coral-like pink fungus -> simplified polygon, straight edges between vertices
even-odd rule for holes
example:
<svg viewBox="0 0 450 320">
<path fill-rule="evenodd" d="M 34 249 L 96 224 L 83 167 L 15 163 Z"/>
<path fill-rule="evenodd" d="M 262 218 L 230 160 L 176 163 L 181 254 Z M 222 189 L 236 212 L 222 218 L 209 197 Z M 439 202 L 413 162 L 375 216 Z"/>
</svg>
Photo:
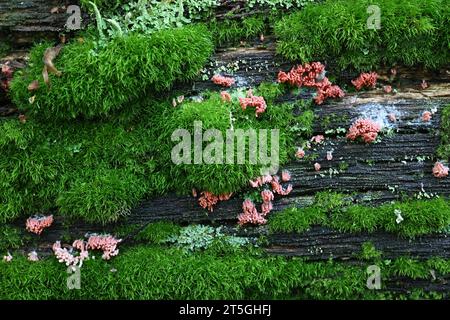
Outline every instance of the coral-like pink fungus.
<svg viewBox="0 0 450 320">
<path fill-rule="evenodd" d="M 282 170 L 281 176 L 281 180 L 284 182 L 286 182 L 290 181 L 291 177 L 290 172 L 287 170 Z"/>
<path fill-rule="evenodd" d="M 259 177 L 254 180 L 250 180 L 249 182 L 251 186 L 251 187 L 256 188 L 261 186 L 272 181 L 272 176 L 270 175 L 267 175 Z"/>
<path fill-rule="evenodd" d="M 249 181 L 250 185 L 254 188 L 257 188 L 270 183 L 273 191 L 267 189 L 262 191 L 261 192 L 261 197 L 263 202 L 261 206 L 261 213 L 258 213 L 257 209 L 252 201 L 248 199 L 244 201 L 243 206 L 244 212 L 239 215 L 238 219 L 240 226 L 247 223 L 260 224 L 266 224 L 265 216 L 270 213 L 273 208 L 274 193 L 282 195 L 286 195 L 290 193 L 294 187 L 290 184 L 284 189 L 280 182 L 280 178 L 276 176 L 265 175 Z M 289 181 L 291 178 L 290 173 L 286 170 L 282 170 L 282 181 Z"/>
<path fill-rule="evenodd" d="M 277 194 L 282 195 L 284 196 L 289 194 L 292 190 L 293 188 L 291 184 L 289 184 L 285 190 L 279 181 L 279 177 L 278 176 L 274 176 L 273 175 L 271 184 L 273 192 Z"/>
<path fill-rule="evenodd" d="M 333 152 L 334 151 L 330 150 L 328 152 L 327 150 L 327 155 L 326 157 L 328 161 L 331 161 L 333 158 Z"/>
<path fill-rule="evenodd" d="M 239 225 L 243 225 L 248 223 L 253 224 L 257 224 L 261 225 L 266 223 L 267 221 L 263 216 L 262 214 L 258 213 L 258 212 L 254 204 L 250 199 L 246 199 L 243 203 L 242 207 L 243 211 L 238 217 L 238 221 Z"/>
<path fill-rule="evenodd" d="M 54 253 L 59 262 L 64 263 L 68 266 L 82 266 L 83 261 L 89 257 L 88 249 L 97 250 L 102 250 L 103 252 L 102 258 L 107 261 L 112 257 L 118 255 L 119 251 L 117 246 L 122 240 L 107 234 L 103 235 L 91 234 L 86 242 L 80 239 L 74 241 L 70 249 L 62 248 L 60 241 L 54 242 L 53 249 Z M 73 249 L 79 250 L 79 253 L 74 252 Z"/>
<path fill-rule="evenodd" d="M 51 216 L 36 216 L 28 218 L 26 222 L 26 230 L 33 233 L 40 235 L 44 229 L 50 226 L 53 222 L 53 215 L 49 215 Z"/>
<path fill-rule="evenodd" d="M 200 196 L 198 200 L 199 204 L 202 208 L 206 209 L 212 212 L 214 208 L 214 207 L 218 202 L 219 201 L 225 201 L 229 199 L 232 195 L 232 193 L 227 193 L 219 195 L 216 195 L 208 191 L 203 191 Z"/>
<path fill-rule="evenodd" d="M 117 249 L 117 245 L 123 240 L 117 239 L 110 235 L 100 235 L 94 234 L 89 237 L 86 246 L 86 250 L 91 249 L 95 250 L 97 249 L 103 251 L 102 259 L 109 260 L 112 256 L 116 256 L 119 252 L 119 249 Z M 80 250 L 83 249 L 80 243 L 74 243 L 74 247 L 77 246 Z"/>
<path fill-rule="evenodd" d="M 288 73 L 280 71 L 278 75 L 278 81 L 281 83 L 287 83 L 293 86 L 301 87 L 302 86 L 315 88 L 316 90 L 315 102 L 320 105 L 328 98 L 341 98 L 345 95 L 341 88 L 336 85 L 333 85 L 325 75 L 326 71 L 324 65 L 319 62 L 313 62 L 310 64 L 299 65 L 291 69 Z"/>
<path fill-rule="evenodd" d="M 261 205 L 262 215 L 265 216 L 270 212 L 273 208 L 272 200 L 274 199 L 274 195 L 272 191 L 268 190 L 263 190 L 261 193 L 262 201 L 263 199 L 263 204 Z"/>
<path fill-rule="evenodd" d="M 434 176 L 438 178 L 443 178 L 447 176 L 448 176 L 449 171 L 449 167 L 445 166 L 443 163 L 438 161 L 439 162 L 436 162 L 432 170 Z"/>
<path fill-rule="evenodd" d="M 384 85 L 386 86 L 383 86 L 383 91 L 386 93 L 391 93 L 392 91 L 392 86 L 388 85 Z"/>
<path fill-rule="evenodd" d="M 239 101 L 241 106 L 244 111 L 248 107 L 255 107 L 256 111 L 256 116 L 257 118 L 259 114 L 264 113 L 267 107 L 266 103 L 263 97 L 261 96 L 254 96 L 250 91 L 249 97 L 243 98 L 239 98 Z"/>
<path fill-rule="evenodd" d="M 261 195 L 263 202 L 268 202 L 274 200 L 274 195 L 272 191 L 266 189 L 261 192 Z"/>
<path fill-rule="evenodd" d="M 421 118 L 423 122 L 428 122 L 430 121 L 432 117 L 432 113 L 429 111 L 424 111 L 422 115 L 422 118 Z"/>
<path fill-rule="evenodd" d="M 53 247 L 52 248 L 56 257 L 59 262 L 64 263 L 68 266 L 75 266 L 79 265 L 79 267 L 81 267 L 83 260 L 87 258 L 87 251 L 82 252 L 83 254 L 78 255 L 74 255 L 70 249 L 70 251 L 66 248 L 62 248 L 61 245 L 60 241 L 56 241 L 53 245 Z"/>
<path fill-rule="evenodd" d="M 298 148 L 295 154 L 295 155 L 298 159 L 302 159 L 305 155 L 305 151 L 301 148 Z"/>
<path fill-rule="evenodd" d="M 324 140 L 324 136 L 322 135 L 315 135 L 317 136 L 313 136 L 310 141 L 318 144 L 323 142 Z"/>
<path fill-rule="evenodd" d="M 8 91 L 9 89 L 10 83 L 12 79 L 13 75 L 13 70 L 9 65 L 5 64 L 3 64 L 0 71 L 0 89 L 1 87 L 4 91 Z"/>
<path fill-rule="evenodd" d="M 371 72 L 369 73 L 361 73 L 358 78 L 355 79 L 351 81 L 352 83 L 358 91 L 362 89 L 363 88 L 375 88 L 377 82 L 378 74 L 375 72 Z"/>
<path fill-rule="evenodd" d="M 220 93 L 222 101 L 226 102 L 230 102 L 231 100 L 231 95 L 226 91 L 221 91 Z"/>
<path fill-rule="evenodd" d="M 421 85 L 420 85 L 423 90 L 424 88 L 424 90 L 428 88 L 429 86 L 429 84 L 425 81 L 427 80 L 422 80 Z"/>
<path fill-rule="evenodd" d="M 219 75 L 214 75 L 211 79 L 213 83 L 224 87 L 229 87 L 235 83 L 235 80 L 232 78 Z"/>
<path fill-rule="evenodd" d="M 376 140 L 378 133 L 381 129 L 381 126 L 377 123 L 369 119 L 358 119 L 353 123 L 349 129 L 346 137 L 351 140 L 355 140 L 359 137 L 361 137 L 365 143 L 370 143 Z"/>
<path fill-rule="evenodd" d="M 34 262 L 39 261 L 39 259 L 38 255 L 36 251 L 31 251 L 33 252 L 28 253 L 28 260 Z"/>
</svg>

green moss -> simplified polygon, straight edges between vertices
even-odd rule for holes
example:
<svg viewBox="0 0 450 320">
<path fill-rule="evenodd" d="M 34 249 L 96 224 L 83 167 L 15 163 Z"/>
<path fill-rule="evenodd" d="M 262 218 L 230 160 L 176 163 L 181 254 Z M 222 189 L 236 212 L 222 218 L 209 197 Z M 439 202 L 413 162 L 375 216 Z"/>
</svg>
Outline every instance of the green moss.
<svg viewBox="0 0 450 320">
<path fill-rule="evenodd" d="M 309 262 L 296 258 L 287 259 L 282 257 L 267 256 L 258 251 L 250 252 L 246 250 L 237 251 L 223 255 L 218 255 L 208 250 L 189 255 L 180 249 L 163 247 L 147 247 L 140 246 L 121 251 L 119 256 L 108 262 L 98 259 L 85 261 L 81 270 L 81 290 L 68 290 L 66 285 L 68 274 L 64 265 L 59 263 L 53 257 L 33 263 L 16 254 L 12 263 L 4 263 L 0 269 L 0 299 L 166 299 L 293 299 L 373 299 L 398 298 L 404 297 L 392 293 L 366 289 L 366 264 L 355 265 L 330 261 L 326 262 Z M 417 278 L 427 278 L 426 271 L 427 263 L 404 258 L 393 261 L 392 266 L 381 269 L 384 275 L 382 286 L 393 275 Z M 410 297 L 424 296 L 431 292 L 419 292 Z"/>
<path fill-rule="evenodd" d="M 261 82 L 255 91 L 254 89 L 254 94 L 259 96 L 263 96 L 266 102 L 272 104 L 279 96 L 283 94 L 283 90 L 281 86 L 277 83 L 269 82 L 262 82 L 262 84 Z"/>
<path fill-rule="evenodd" d="M 0 221 L 8 221 L 23 215 L 44 212 L 57 207 L 60 214 L 90 222 L 107 223 L 116 221 L 125 215 L 145 197 L 159 195 L 171 190 L 187 193 L 193 188 L 202 191 L 207 190 L 218 194 L 237 191 L 248 185 L 248 180 L 260 175 L 261 164 L 250 163 L 247 150 L 244 163 L 238 164 L 236 154 L 239 145 L 235 140 L 234 164 L 183 164 L 177 165 L 172 162 L 172 150 L 179 142 L 172 140 L 172 133 L 178 129 L 186 129 L 192 134 L 194 121 L 201 121 L 203 130 L 211 128 L 219 130 L 225 138 L 226 130 L 230 128 L 230 110 L 235 129 L 280 129 L 280 163 L 286 162 L 294 141 L 289 129 L 296 122 L 292 105 L 269 105 L 265 113 L 256 118 L 252 107 L 243 112 L 236 98 L 230 103 L 224 103 L 218 93 L 211 93 L 201 102 L 186 101 L 174 108 L 169 102 L 157 101 L 150 97 L 131 104 L 130 110 L 113 114 L 114 118 L 100 121 L 79 120 L 75 123 L 67 120 L 52 121 L 39 121 L 30 116 L 24 124 L 15 119 L 0 121 L 0 153 L 9 155 L 0 159 L 0 169 L 3 179 L 0 188 Z M 203 148 L 210 144 L 204 141 Z M 189 152 L 194 152 L 193 143 Z M 224 147 L 224 160 L 226 155 Z"/>
<path fill-rule="evenodd" d="M 213 35 L 216 46 L 232 45 L 236 45 L 242 40 L 247 40 L 258 37 L 262 33 L 264 34 L 269 27 L 267 22 L 263 16 L 251 16 L 241 20 L 227 19 L 220 21 L 213 21 L 208 24 L 208 28 Z"/>
<path fill-rule="evenodd" d="M 339 171 L 344 172 L 348 170 L 349 166 L 349 164 L 345 161 L 340 161 L 338 167 L 339 167 Z"/>
<path fill-rule="evenodd" d="M 438 149 L 437 154 L 439 158 L 446 159 L 450 159 L 450 105 L 447 105 L 442 111 L 441 115 L 440 124 L 441 125 L 440 130 L 440 135 L 441 143 Z"/>
<path fill-rule="evenodd" d="M 10 45 L 6 42 L 3 39 L 1 43 L 0 41 L 0 58 L 6 55 L 11 49 Z"/>
<path fill-rule="evenodd" d="M 391 267 L 389 270 L 391 274 L 398 276 L 406 277 L 414 279 L 426 279 L 431 278 L 431 274 L 430 274 L 428 269 L 425 264 L 419 262 L 419 261 L 409 258 L 404 257 L 400 257 L 393 262 Z"/>
<path fill-rule="evenodd" d="M 193 188 L 200 190 L 207 190 L 217 194 L 236 191 L 248 185 L 248 180 L 260 175 L 262 166 L 258 154 L 256 163 L 252 163 L 249 158 L 249 135 L 243 136 L 244 147 L 239 152 L 245 151 L 245 159 L 239 162 L 237 157 L 238 139 L 234 139 L 234 146 L 233 163 L 227 163 L 226 141 L 227 131 L 233 124 L 234 130 L 241 129 L 248 133 L 250 129 L 255 131 L 257 137 L 259 137 L 259 129 L 280 129 L 279 148 L 279 160 L 281 164 L 288 160 L 288 151 L 293 142 L 293 138 L 288 133 L 288 129 L 294 120 L 291 107 L 284 105 L 269 105 L 265 113 L 256 118 L 254 108 L 248 108 L 244 113 L 236 97 L 231 104 L 222 102 L 219 94 L 213 92 L 202 103 L 194 102 L 185 102 L 168 115 L 164 115 L 163 134 L 157 144 L 163 146 L 159 150 L 162 165 L 166 164 L 166 169 L 170 176 L 169 180 L 176 181 L 176 188 L 183 192 L 189 191 Z M 193 165 L 195 157 L 193 144 L 194 122 L 200 120 L 203 132 L 209 129 L 217 129 L 223 140 L 223 148 L 219 148 L 216 159 L 220 163 L 221 157 L 225 163 L 213 165 L 205 163 Z M 192 146 L 188 154 L 190 161 L 173 166 L 171 159 L 171 151 L 180 141 L 172 142 L 171 134 L 178 129 L 186 129 L 191 136 Z M 207 142 L 203 141 L 202 148 L 206 153 L 206 147 L 217 140 L 214 138 Z M 270 132 L 267 139 L 270 148 Z M 211 154 L 216 155 L 213 150 Z"/>
<path fill-rule="evenodd" d="M 382 254 L 382 252 L 376 249 L 376 247 L 370 242 L 364 242 L 362 246 L 360 255 L 358 256 L 363 260 L 371 261 L 374 260 L 378 260 L 381 258 Z"/>
<path fill-rule="evenodd" d="M 20 248 L 24 243 L 24 237 L 22 233 L 19 228 L 14 227 L 6 225 L 2 225 L 4 226 L 0 226 L 0 254 L 3 253 L 8 250 L 12 250 Z"/>
<path fill-rule="evenodd" d="M 349 197 L 341 193 L 326 191 L 316 193 L 315 198 L 315 205 L 320 211 L 329 213 L 337 210 L 349 205 Z"/>
<path fill-rule="evenodd" d="M 379 0 L 376 4 L 381 9 L 381 30 L 371 30 L 367 28 L 367 22 L 371 14 L 367 13 L 367 8 L 374 3 L 369 0 L 329 0 L 323 3 L 306 6 L 303 10 L 294 13 L 286 17 L 276 25 L 275 32 L 279 41 L 276 51 L 290 60 L 299 60 L 303 62 L 336 60 L 341 69 L 352 68 L 362 71 L 372 70 L 382 65 L 388 65 L 403 64 L 408 66 L 417 65 L 424 65 L 430 68 L 438 68 L 448 63 L 449 59 L 449 51 L 447 46 L 449 13 L 447 4 L 445 0 L 403 0 L 399 1 Z"/>
<path fill-rule="evenodd" d="M 323 224 L 326 220 L 326 214 L 319 209 L 315 207 L 301 209 L 299 208 L 292 208 L 286 209 L 279 213 L 270 216 L 269 221 L 270 230 L 272 233 L 283 232 L 292 232 L 301 233 L 308 230 L 311 226 Z"/>
<path fill-rule="evenodd" d="M 47 88 L 42 78 L 43 54 L 49 43 L 37 45 L 30 53 L 30 66 L 23 71 L 17 72 L 11 84 L 11 96 L 16 105 L 34 115 L 49 118 L 67 119 L 82 115 L 88 118 L 107 115 L 116 110 L 122 109 L 135 99 L 140 98 L 148 93 L 167 89 L 176 81 L 189 80 L 196 76 L 213 50 L 210 34 L 204 26 L 194 25 L 187 27 L 160 31 L 148 36 L 133 34 L 113 38 L 103 46 L 98 47 L 95 41 L 87 37 L 82 44 L 76 40 L 66 45 L 55 60 L 55 65 L 62 73 L 61 78 L 50 74 L 51 88 Z M 39 80 L 40 88 L 32 94 L 28 92 L 27 87 L 34 80 Z M 29 99 L 32 95 L 36 96 L 34 103 L 30 104 Z"/>
<path fill-rule="evenodd" d="M 427 267 L 437 272 L 442 275 L 449 274 L 450 272 L 450 261 L 439 257 L 435 257 L 428 260 L 427 261 Z"/>
<path fill-rule="evenodd" d="M 151 223 L 144 228 L 136 237 L 137 240 L 144 241 L 151 244 L 162 244 L 166 242 L 170 237 L 175 235 L 179 233 L 182 228 L 178 225 L 168 221 L 161 221 L 159 222 Z"/>
<path fill-rule="evenodd" d="M 2 183 L 0 187 L 0 221 L 11 220 L 23 214 L 41 213 L 57 207 L 64 214 L 94 222 L 110 222 L 116 220 L 134 206 L 147 194 L 160 194 L 168 190 L 168 184 L 162 172 L 156 172 L 156 163 L 151 153 L 154 147 L 152 143 L 155 133 L 151 128 L 153 112 L 169 105 L 153 103 L 146 109 L 137 105 L 141 110 L 137 118 L 143 121 L 136 123 L 136 119 L 119 120 L 108 122 L 98 122 L 80 121 L 73 123 L 65 121 L 42 123 L 29 118 L 24 125 L 15 119 L 0 121 L 0 151 L 9 156 L 0 158 L 0 171 L 2 175 Z"/>
<path fill-rule="evenodd" d="M 440 198 L 426 201 L 420 200 L 413 200 L 384 205 L 377 207 L 368 207 L 359 205 L 347 207 L 340 211 L 334 213 L 329 221 L 329 225 L 343 232 L 358 232 L 363 231 L 372 232 L 376 230 L 382 230 L 398 234 L 402 236 L 412 238 L 421 235 L 441 231 L 450 224 L 450 205 L 448 200 Z M 396 219 L 395 210 L 400 210 L 402 216 L 404 220 L 400 223 L 396 223 Z"/>
<path fill-rule="evenodd" d="M 126 0 L 80 0 L 80 4 L 82 5 L 84 9 L 86 9 L 90 11 L 93 11 L 92 7 L 90 3 L 91 2 L 95 4 L 99 10 L 108 12 L 112 12 L 113 11 L 122 5 L 127 3 L 130 1 Z"/>
<path fill-rule="evenodd" d="M 320 224 L 334 228 L 342 232 L 372 232 L 381 230 L 394 233 L 409 238 L 436 232 L 441 232 L 450 225 L 450 204 L 447 199 L 439 198 L 431 200 L 409 200 L 373 207 L 358 205 L 350 205 L 348 196 L 336 193 L 319 193 L 314 204 L 310 207 L 302 209 L 288 209 L 271 216 L 268 224 L 273 232 L 303 232 L 312 224 Z M 396 222 L 395 210 L 399 210 L 404 220 L 400 223 Z"/>
</svg>

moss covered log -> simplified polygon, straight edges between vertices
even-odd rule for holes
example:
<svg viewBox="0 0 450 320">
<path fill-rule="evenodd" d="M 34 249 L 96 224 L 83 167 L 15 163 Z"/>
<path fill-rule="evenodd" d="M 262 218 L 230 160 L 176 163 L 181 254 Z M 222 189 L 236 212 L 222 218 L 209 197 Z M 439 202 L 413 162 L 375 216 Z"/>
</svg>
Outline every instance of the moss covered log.
<svg viewBox="0 0 450 320">
<path fill-rule="evenodd" d="M 448 64 L 450 60 L 449 51 L 449 31 L 447 27 L 450 17 L 450 12 L 447 0 L 411 1 L 407 0 L 395 1 L 385 0 L 374 3 L 370 1 L 342 0 L 330 0 L 319 4 L 307 6 L 305 9 L 286 17 L 276 25 L 275 32 L 279 41 L 277 51 L 286 58 L 303 62 L 336 60 L 341 69 L 355 69 L 359 71 L 369 71 L 383 65 L 391 66 L 402 64 L 410 66 L 415 65 L 423 65 L 429 68 L 438 68 Z"/>
<path fill-rule="evenodd" d="M 88 37 L 76 39 L 63 47 L 60 54 L 54 61 L 55 67 L 63 74 L 59 77 L 53 74 L 49 75 L 49 84 L 45 83 L 42 74 L 44 65 L 42 61 L 46 49 L 52 46 L 48 43 L 38 45 L 31 51 L 29 67 L 17 73 L 11 84 L 12 100 L 21 109 L 26 110 L 31 114 L 47 118 L 60 119 L 68 119 L 80 116 L 87 118 L 105 116 L 114 111 L 122 110 L 134 100 L 147 94 L 152 95 L 161 90 L 170 88 L 176 80 L 181 81 L 191 79 L 196 76 L 212 52 L 213 48 L 210 35 L 204 26 L 191 26 L 177 29 L 160 31 L 149 36 L 134 34 L 116 38 L 103 45 Z M 39 89 L 29 93 L 28 85 L 35 80 L 39 82 Z M 34 97 L 31 104 L 30 97 Z"/>
<path fill-rule="evenodd" d="M 188 255 L 180 249 L 159 247 L 140 246 L 125 251 L 121 256 L 110 262 L 105 262 L 99 259 L 86 261 L 81 270 L 81 290 L 69 290 L 66 285 L 68 274 L 65 267 L 52 258 L 37 262 L 30 262 L 20 256 L 0 269 L 1 299 L 182 299 L 287 299 L 378 299 L 413 298 L 444 298 L 448 293 L 448 284 L 437 285 L 431 292 L 424 289 L 419 281 L 416 286 L 413 279 L 431 279 L 430 269 L 438 279 L 447 279 L 450 271 L 449 262 L 443 259 L 432 259 L 422 262 L 406 258 L 380 263 L 383 278 L 381 290 L 369 290 L 366 286 L 367 279 L 366 264 L 350 266 L 346 264 L 331 262 L 307 262 L 301 259 L 287 259 L 280 257 L 268 257 L 256 252 L 241 251 L 225 254 L 212 250 Z M 405 290 L 404 285 L 405 281 L 410 281 L 409 288 Z"/>
</svg>

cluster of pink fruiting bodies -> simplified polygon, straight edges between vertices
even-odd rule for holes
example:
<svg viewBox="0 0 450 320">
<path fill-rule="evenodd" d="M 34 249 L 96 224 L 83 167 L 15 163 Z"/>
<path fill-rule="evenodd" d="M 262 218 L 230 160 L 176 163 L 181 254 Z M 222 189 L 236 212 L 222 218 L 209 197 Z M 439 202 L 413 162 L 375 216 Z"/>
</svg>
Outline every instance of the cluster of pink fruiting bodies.
<svg viewBox="0 0 450 320">
<path fill-rule="evenodd" d="M 355 79 L 351 81 L 352 83 L 358 91 L 362 89 L 363 88 L 375 88 L 377 82 L 378 74 L 375 72 L 372 72 L 368 73 L 362 73 Z"/>
<path fill-rule="evenodd" d="M 44 229 L 50 226 L 53 222 L 53 215 L 48 215 L 50 216 L 36 216 L 28 218 L 26 222 L 26 230 L 33 233 L 40 235 Z"/>
<path fill-rule="evenodd" d="M 356 140 L 360 136 L 364 142 L 369 143 L 375 141 L 381 128 L 379 124 L 369 119 L 358 119 L 352 124 L 347 133 L 346 137 L 351 140 Z"/>
<path fill-rule="evenodd" d="M 264 113 L 267 107 L 266 103 L 263 97 L 261 96 L 254 96 L 251 90 L 250 89 L 247 93 L 247 97 L 245 98 L 239 98 L 239 101 L 242 108 L 242 110 L 246 110 L 247 107 L 254 107 L 256 110 L 256 116 L 257 118 L 259 114 Z"/>
<path fill-rule="evenodd" d="M 209 210 L 211 212 L 213 211 L 214 207 L 218 202 L 219 201 L 225 201 L 229 199 L 232 195 L 232 193 L 226 193 L 218 195 L 216 195 L 211 192 L 207 191 L 202 191 L 198 200 L 200 206 L 205 209 Z M 193 196 L 195 197 L 197 196 L 197 192 L 193 188 Z"/>
<path fill-rule="evenodd" d="M 235 80 L 232 78 L 219 75 L 214 75 L 211 79 L 213 83 L 224 87 L 229 87 L 235 83 Z"/>
<path fill-rule="evenodd" d="M 80 239 L 74 241 L 70 250 L 66 248 L 61 247 L 60 241 L 57 241 L 53 246 L 53 250 L 55 255 L 59 262 L 64 263 L 68 266 L 81 266 L 83 261 L 89 257 L 88 249 L 97 250 L 102 250 L 103 252 L 102 258 L 105 260 L 108 260 L 112 257 L 118 255 L 120 249 L 117 249 L 117 245 L 123 240 L 117 239 L 110 235 L 100 235 L 94 234 L 89 237 L 87 241 L 84 241 Z M 78 255 L 73 254 L 73 249 L 76 249 L 80 251 Z"/>
<path fill-rule="evenodd" d="M 447 176 L 448 176 L 449 171 L 449 167 L 445 166 L 443 163 L 438 161 L 439 162 L 436 162 L 432 170 L 434 176 L 438 178 L 443 178 Z"/>
<path fill-rule="evenodd" d="M 274 194 L 287 195 L 292 191 L 292 185 L 290 184 L 284 189 L 281 183 L 289 181 L 291 178 L 290 174 L 287 170 L 283 170 L 281 175 L 281 182 L 280 177 L 275 175 L 273 176 L 269 175 L 261 176 L 254 180 L 249 181 L 250 185 L 254 188 L 262 187 L 266 184 L 270 184 L 273 190 L 266 189 L 260 192 L 263 202 L 261 206 L 261 214 L 256 208 L 255 204 L 250 199 L 246 199 L 242 204 L 243 212 L 238 217 L 238 222 L 240 225 L 249 224 L 264 224 L 268 221 L 264 218 L 273 208 L 272 200 L 274 199 Z"/>
<path fill-rule="evenodd" d="M 287 83 L 293 86 L 302 87 L 302 86 L 316 88 L 317 93 L 314 99 L 317 104 L 321 104 L 328 98 L 342 98 L 345 94 L 339 86 L 333 85 L 325 75 L 325 66 L 319 62 L 312 62 L 311 64 L 307 63 L 303 65 L 299 65 L 293 68 L 288 72 L 279 71 L 278 80 L 281 83 Z"/>
</svg>

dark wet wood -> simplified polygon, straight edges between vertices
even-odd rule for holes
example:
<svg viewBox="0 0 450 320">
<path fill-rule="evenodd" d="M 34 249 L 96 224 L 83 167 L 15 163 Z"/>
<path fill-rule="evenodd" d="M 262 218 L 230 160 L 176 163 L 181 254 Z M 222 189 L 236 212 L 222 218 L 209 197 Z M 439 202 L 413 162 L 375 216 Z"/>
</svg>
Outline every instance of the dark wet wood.
<svg viewBox="0 0 450 320">
<path fill-rule="evenodd" d="M 66 11 L 67 6 L 72 5 L 79 5 L 79 0 L 0 0 L 0 41 L 5 41 L 9 43 L 14 47 L 30 46 L 34 41 L 44 39 L 57 39 L 59 34 L 66 31 L 65 24 L 70 15 Z M 82 15 L 84 26 L 88 21 L 88 15 L 84 12 Z"/>
</svg>

